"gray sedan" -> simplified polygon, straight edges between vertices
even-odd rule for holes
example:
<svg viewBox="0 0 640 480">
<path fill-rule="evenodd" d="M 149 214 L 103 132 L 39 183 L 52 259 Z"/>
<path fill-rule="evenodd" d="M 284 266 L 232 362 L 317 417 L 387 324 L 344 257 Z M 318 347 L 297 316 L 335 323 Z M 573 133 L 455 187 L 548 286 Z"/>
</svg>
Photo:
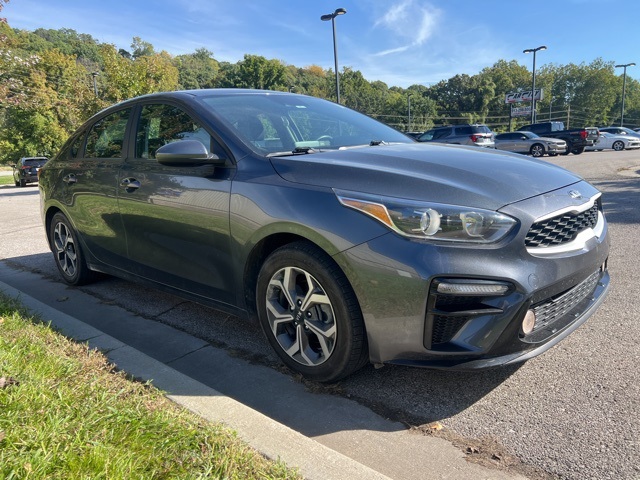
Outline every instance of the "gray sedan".
<svg viewBox="0 0 640 480">
<path fill-rule="evenodd" d="M 524 131 L 517 131 L 500 134 L 495 137 L 495 148 L 498 149 L 518 153 L 529 154 L 535 157 L 540 157 L 546 154 L 553 156 L 564 153 L 567 147 L 566 141 L 552 138 L 541 137 L 532 132 Z"/>
<path fill-rule="evenodd" d="M 551 164 L 488 149 L 418 143 L 390 127 L 340 105 L 308 96 L 253 90 L 191 90 L 150 95 L 119 103 L 95 115 L 74 133 L 58 154 L 40 172 L 41 213 L 53 258 L 64 281 L 75 286 L 95 280 L 97 271 L 144 283 L 245 317 L 256 318 L 270 344 L 289 368 L 317 381 L 336 381 L 369 362 L 471 370 L 523 361 L 547 350 L 585 322 L 607 295 L 609 235 L 599 190 L 576 175 Z"/>
</svg>

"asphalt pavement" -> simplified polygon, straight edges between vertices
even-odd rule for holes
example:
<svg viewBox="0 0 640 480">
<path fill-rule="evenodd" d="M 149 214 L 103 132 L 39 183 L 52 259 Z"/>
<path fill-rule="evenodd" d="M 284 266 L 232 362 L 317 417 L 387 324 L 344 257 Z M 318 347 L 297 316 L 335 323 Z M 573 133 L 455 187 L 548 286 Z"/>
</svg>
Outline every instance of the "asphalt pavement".
<svg viewBox="0 0 640 480">
<path fill-rule="evenodd" d="M 558 478 L 575 480 L 592 479 L 640 479 L 640 370 L 636 369 L 640 356 L 637 304 L 640 293 L 638 225 L 640 221 L 640 151 L 589 153 L 550 160 L 580 174 L 601 188 L 613 243 L 609 265 L 613 286 L 608 299 L 588 322 L 553 349 L 527 363 L 505 369 L 469 373 L 441 372 L 393 366 L 377 369 L 367 367 L 331 388 L 307 383 L 283 369 L 256 325 L 151 289 L 112 278 L 81 288 L 67 288 L 60 280 L 46 243 L 39 215 L 37 187 L 16 188 L 12 186 L 0 187 L 0 266 L 0 281 L 46 305 L 103 333 L 94 339 L 111 337 L 124 346 L 107 351 L 112 356 L 135 349 L 158 364 L 159 370 L 133 375 L 164 381 L 165 372 L 185 376 L 175 386 L 161 387 L 173 397 L 207 401 L 224 397 L 313 442 L 311 447 L 298 447 L 294 440 L 282 442 L 293 446 L 281 450 L 276 438 L 282 434 L 263 427 L 237 427 L 241 436 L 251 442 L 252 430 L 265 428 L 268 451 L 257 442 L 257 449 L 299 467 L 307 478 L 358 478 L 356 471 L 318 472 L 313 466 L 334 464 L 332 451 L 363 467 L 362 476 L 368 478 L 371 471 L 392 478 Z M 317 444 L 322 447 L 312 460 L 285 457 L 289 450 L 297 455 Z M 234 420 L 223 407 L 211 406 L 231 427 Z M 439 432 L 429 430 L 431 421 L 445 427 Z M 468 461 L 483 461 L 482 466 Z"/>
<path fill-rule="evenodd" d="M 384 417 L 355 401 L 333 393 L 319 385 L 310 385 L 288 372 L 256 362 L 245 354 L 225 348 L 217 341 L 203 339 L 157 320 L 161 315 L 145 316 L 101 295 L 101 289 L 115 293 L 122 289 L 143 295 L 136 303 L 151 308 L 159 306 L 174 315 L 194 318 L 194 322 L 206 322 L 212 311 L 198 307 L 175 297 L 146 289 L 115 279 L 105 279 L 92 288 L 69 288 L 58 279 L 51 254 L 47 248 L 37 209 L 38 195 L 37 186 L 18 188 L 0 187 L 0 210 L 3 219 L 0 237 L 0 291 L 18 299 L 32 312 L 66 336 L 100 350 L 120 369 L 143 381 L 149 380 L 175 402 L 210 421 L 221 422 L 237 431 L 240 437 L 268 458 L 284 460 L 290 467 L 298 468 L 305 478 L 322 480 L 335 479 L 521 479 L 525 477 L 514 472 L 499 470 L 500 463 L 483 465 L 467 461 L 468 453 L 446 440 L 408 429 L 407 425 Z M 239 329 L 256 330 L 255 325 L 242 324 L 241 320 L 220 315 L 216 322 L 240 322 Z"/>
</svg>

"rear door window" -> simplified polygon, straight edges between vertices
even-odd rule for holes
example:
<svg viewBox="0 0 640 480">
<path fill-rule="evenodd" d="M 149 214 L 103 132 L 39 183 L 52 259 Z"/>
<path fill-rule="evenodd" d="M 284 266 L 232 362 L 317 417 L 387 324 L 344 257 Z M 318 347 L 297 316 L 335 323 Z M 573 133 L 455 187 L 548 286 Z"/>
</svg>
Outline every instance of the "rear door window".
<svg viewBox="0 0 640 480">
<path fill-rule="evenodd" d="M 113 113 L 97 121 L 90 130 L 87 139 L 85 154 L 85 158 L 124 158 L 124 152 L 123 151 L 126 128 L 131 109 L 125 109 Z"/>
</svg>

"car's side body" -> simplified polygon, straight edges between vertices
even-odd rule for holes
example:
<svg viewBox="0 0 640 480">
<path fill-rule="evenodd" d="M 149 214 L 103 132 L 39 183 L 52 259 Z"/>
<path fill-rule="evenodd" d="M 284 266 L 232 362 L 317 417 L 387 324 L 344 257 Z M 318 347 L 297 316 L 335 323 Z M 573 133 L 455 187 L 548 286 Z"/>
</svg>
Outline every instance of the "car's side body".
<svg viewBox="0 0 640 480">
<path fill-rule="evenodd" d="M 624 134 L 623 135 L 606 132 L 601 132 L 599 138 L 593 146 L 585 148 L 588 151 L 600 151 L 606 149 L 612 149 L 617 151 L 640 148 L 640 137 Z"/>
<path fill-rule="evenodd" d="M 475 124 L 461 124 L 448 126 L 436 127 L 425 132 L 416 138 L 419 142 L 433 142 L 484 147 L 487 148 L 494 148 L 494 134 L 487 125 Z"/>
<path fill-rule="evenodd" d="M 265 284 L 274 336 L 279 322 L 296 324 L 298 339 L 305 338 L 300 312 L 291 305 L 292 315 L 274 310 L 272 292 L 283 288 L 277 274 L 289 246 L 296 259 L 312 255 L 333 274 L 323 277 L 316 264 L 296 260 L 295 271 L 307 269 L 308 284 L 330 282 L 329 277 L 344 277 L 337 286 L 347 297 L 356 336 L 360 314 L 367 340 L 359 343 L 368 360 L 445 368 L 479 368 L 524 360 L 551 347 L 584 322 L 605 298 L 609 282 L 606 266 L 610 242 L 598 190 L 573 174 L 549 164 L 489 149 L 419 144 L 388 128 L 392 143 L 375 137 L 369 143 L 331 149 L 326 147 L 337 139 L 335 132 L 299 142 L 288 153 L 284 135 L 298 135 L 293 117 L 283 122 L 282 114 L 262 118 L 263 128 L 271 120 L 281 123 L 262 132 L 232 124 L 223 117 L 248 108 L 249 102 L 233 107 L 234 98 L 259 98 L 284 105 L 298 116 L 318 100 L 284 93 L 236 90 L 180 92 L 142 97 L 105 109 L 82 126 L 40 174 L 42 215 L 48 238 L 59 263 L 65 249 L 57 244 L 60 232 L 73 231 L 88 268 L 148 284 L 238 315 L 260 316 L 266 293 L 256 286 Z M 471 223 L 479 211 L 512 221 L 499 241 L 478 243 L 471 235 L 470 243 L 417 237 L 362 209 L 364 205 L 385 206 L 385 211 L 396 216 L 393 205 L 409 205 L 409 216 L 425 202 L 442 209 L 474 207 L 466 215 Z M 207 155 L 196 161 L 174 153 L 162 159 L 166 146 L 195 138 L 206 147 Z M 357 359 L 334 373 L 324 371 L 314 377 L 314 359 L 298 370 L 320 380 L 336 380 L 360 366 Z M 318 302 L 339 312 L 342 304 L 331 294 Z M 338 321 L 326 335 L 332 343 L 335 335 L 350 337 Z M 541 319 L 533 331 L 522 331 L 529 314 Z M 331 357 L 333 349 L 316 343 L 314 349 Z M 452 294 L 449 290 L 464 292 L 470 286 L 480 292 Z M 441 222 L 430 207 L 424 215 Z M 327 106 L 327 110 L 344 112 L 344 107 Z M 264 272 L 271 261 L 275 270 Z M 260 153 L 272 147 L 272 155 Z"/>
<path fill-rule="evenodd" d="M 539 157 L 546 154 L 551 156 L 565 153 L 567 148 L 567 143 L 563 140 L 545 137 L 540 137 L 530 132 L 509 132 L 496 135 L 495 140 L 495 149 L 513 152 L 517 153 L 530 154 L 535 157 Z"/>
</svg>

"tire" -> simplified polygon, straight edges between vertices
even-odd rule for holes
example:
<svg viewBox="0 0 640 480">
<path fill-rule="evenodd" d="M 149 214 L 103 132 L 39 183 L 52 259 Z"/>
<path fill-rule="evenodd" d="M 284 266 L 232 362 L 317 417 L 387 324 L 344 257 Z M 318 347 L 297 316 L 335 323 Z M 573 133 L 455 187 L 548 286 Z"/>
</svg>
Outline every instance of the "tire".
<svg viewBox="0 0 640 480">
<path fill-rule="evenodd" d="M 66 216 L 58 211 L 53 217 L 51 222 L 49 234 L 51 249 L 53 253 L 55 262 L 58 269 L 65 282 L 71 285 L 83 285 L 90 282 L 95 278 L 96 274 L 88 268 L 77 235 Z"/>
<path fill-rule="evenodd" d="M 533 144 L 530 149 L 530 154 L 534 157 L 540 157 L 544 156 L 545 152 L 545 149 L 543 144 L 538 143 Z"/>
<path fill-rule="evenodd" d="M 612 145 L 612 149 L 616 151 L 621 151 L 625 149 L 624 142 L 619 140 L 617 141 L 615 141 Z"/>
<path fill-rule="evenodd" d="M 574 155 L 578 155 L 583 153 L 585 149 L 585 147 L 574 147 L 571 151 Z"/>
<path fill-rule="evenodd" d="M 565 152 L 561 153 L 561 155 L 568 155 L 570 154 L 573 148 L 573 146 L 571 142 L 567 141 L 567 144 Z"/>
<path fill-rule="evenodd" d="M 24 179 L 20 179 L 19 182 L 19 186 L 21 187 L 25 187 L 26 185 L 26 180 Z"/>
<path fill-rule="evenodd" d="M 317 247 L 305 242 L 296 242 L 282 247 L 273 252 L 262 265 L 257 281 L 256 302 L 259 322 L 269 342 L 284 363 L 291 369 L 309 379 L 321 382 L 334 382 L 347 376 L 363 366 L 369 360 L 363 316 L 354 292 L 345 275 L 333 260 Z"/>
</svg>

